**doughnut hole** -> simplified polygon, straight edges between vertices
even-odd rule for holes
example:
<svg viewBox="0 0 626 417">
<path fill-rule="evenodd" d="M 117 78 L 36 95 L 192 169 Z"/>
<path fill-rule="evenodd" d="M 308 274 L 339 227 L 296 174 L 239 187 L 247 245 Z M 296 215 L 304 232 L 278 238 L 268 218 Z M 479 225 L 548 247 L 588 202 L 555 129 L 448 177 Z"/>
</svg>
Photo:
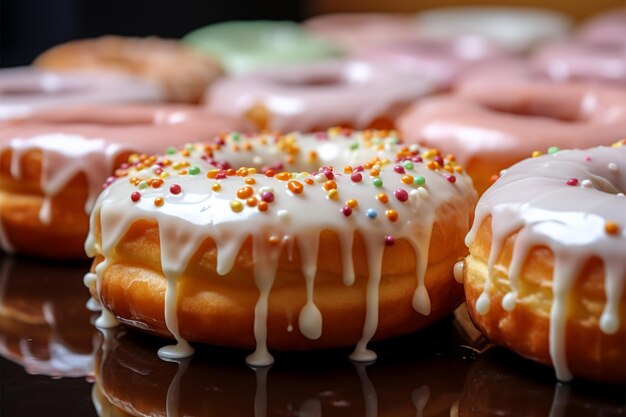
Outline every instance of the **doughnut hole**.
<svg viewBox="0 0 626 417">
<path fill-rule="evenodd" d="M 318 265 L 314 286 L 314 303 L 322 313 L 323 327 L 321 337 L 315 340 L 307 339 L 298 329 L 298 316 L 306 301 L 305 281 L 296 242 L 291 260 L 285 248 L 280 258 L 274 284 L 269 294 L 268 331 L 268 347 L 280 350 L 322 348 L 354 345 L 361 337 L 363 329 L 368 271 L 364 237 L 356 232 L 352 252 L 356 280 L 352 286 L 344 285 L 341 248 L 335 231 L 323 230 L 320 234 Z M 253 278 L 252 237 L 242 245 L 232 270 L 222 277 L 216 273 L 217 248 L 209 237 L 201 244 L 179 280 L 178 318 L 181 335 L 185 340 L 252 349 L 256 343 L 253 335 L 254 311 L 259 294 Z M 418 313 L 412 308 L 412 300 L 417 284 L 415 251 L 408 242 L 399 238 L 393 246 L 385 247 L 379 291 L 379 323 L 374 339 L 386 338 L 418 330 L 447 315 L 462 302 L 462 286 L 455 283 L 452 271 L 454 263 L 467 252 L 461 240 L 465 232 L 456 221 L 445 221 L 458 213 L 453 209 L 441 208 L 447 215 L 434 225 L 425 283 L 431 302 L 431 314 L 426 316 Z M 111 263 L 104 272 L 102 279 L 101 301 L 123 322 L 145 331 L 167 337 L 171 337 L 164 323 L 164 297 L 166 281 L 161 269 L 158 225 L 152 221 L 136 220 L 117 246 Z M 101 228 L 98 224 L 94 232 L 98 242 Z M 94 266 L 103 261 L 100 256 L 94 262 Z"/>
<path fill-rule="evenodd" d="M 502 308 L 502 299 L 511 289 L 508 274 L 516 233 L 507 238 L 494 268 L 493 286 L 490 295 L 490 310 L 483 316 L 476 311 L 475 304 L 485 285 L 487 274 L 487 262 L 491 245 L 491 218 L 487 218 L 480 227 L 476 237 L 470 248 L 470 255 L 465 259 L 464 284 L 468 309 L 475 324 L 492 342 L 502 345 L 521 355 L 548 365 L 552 364 L 549 352 L 549 337 L 550 315 L 553 299 L 552 285 L 553 281 L 554 256 L 547 247 L 535 247 L 528 255 L 519 279 L 519 292 L 515 308 L 509 312 Z M 565 341 L 567 362 L 571 372 L 577 377 L 613 382 L 623 382 L 626 377 L 626 357 L 623 349 L 626 338 L 626 326 L 623 319 L 626 315 L 626 295 L 622 298 L 618 317 L 622 318 L 618 331 L 611 335 L 603 333 L 599 327 L 599 321 L 606 301 L 604 285 L 605 273 L 603 265 L 599 259 L 590 255 L 589 259 L 574 283 L 567 302 L 567 312 Z"/>
<path fill-rule="evenodd" d="M 42 172 L 42 151 L 36 150 L 26 152 L 20 161 L 21 176 L 18 180 L 12 176 L 10 172 L 12 153 L 9 148 L 0 154 L 0 224 L 12 248 L 16 252 L 28 255 L 56 259 L 85 259 L 84 241 L 89 229 L 89 218 L 85 210 L 88 189 L 86 177 L 81 173 L 72 178 L 62 190 L 50 199 L 50 222 L 45 223 L 40 220 L 40 211 L 45 202 L 46 198 L 40 184 Z M 116 158 L 116 166 L 128 158 L 128 152 Z"/>
</svg>

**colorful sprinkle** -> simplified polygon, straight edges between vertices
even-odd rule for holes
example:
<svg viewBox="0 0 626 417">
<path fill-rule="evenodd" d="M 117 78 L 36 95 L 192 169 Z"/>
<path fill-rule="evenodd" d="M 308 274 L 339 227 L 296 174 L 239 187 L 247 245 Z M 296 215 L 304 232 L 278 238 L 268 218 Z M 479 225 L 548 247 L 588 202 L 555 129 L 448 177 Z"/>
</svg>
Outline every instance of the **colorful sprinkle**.
<svg viewBox="0 0 626 417">
<path fill-rule="evenodd" d="M 248 205 L 250 207 L 254 207 L 256 206 L 258 201 L 256 197 L 249 197 L 246 201 L 246 205 Z"/>
<path fill-rule="evenodd" d="M 358 183 L 362 181 L 362 174 L 359 172 L 355 172 L 351 174 L 351 181 L 354 182 Z"/>
<path fill-rule="evenodd" d="M 580 181 L 576 178 L 571 178 L 565 183 L 569 186 L 577 186 L 579 182 Z"/>
<path fill-rule="evenodd" d="M 338 198 L 338 193 L 337 189 L 329 189 L 327 193 L 327 197 L 330 199 L 335 200 Z"/>
<path fill-rule="evenodd" d="M 383 193 L 379 193 L 376 197 L 378 200 L 384 204 L 386 204 L 388 202 L 388 198 L 387 194 Z"/>
<path fill-rule="evenodd" d="M 615 235 L 619 233 L 619 227 L 617 223 L 613 221 L 607 221 L 605 224 L 605 230 L 607 234 L 611 235 Z"/>
<path fill-rule="evenodd" d="M 189 169 L 189 174 L 191 175 L 195 175 L 200 174 L 201 170 L 200 169 L 198 166 L 191 166 Z"/>
<path fill-rule="evenodd" d="M 409 196 L 407 191 L 403 189 L 398 189 L 394 191 L 394 195 L 398 201 L 405 202 L 407 201 Z"/>
<path fill-rule="evenodd" d="M 395 239 L 393 236 L 389 235 L 388 235 L 386 236 L 385 237 L 385 245 L 388 246 L 393 246 L 395 243 Z"/>
<path fill-rule="evenodd" d="M 157 197 L 156 199 L 155 197 L 154 204 L 155 206 L 160 207 L 164 205 L 164 199 L 161 197 Z"/>
<path fill-rule="evenodd" d="M 335 181 L 333 180 L 329 180 L 324 183 L 324 189 L 328 191 L 329 190 L 338 188 L 337 187 L 337 185 Z"/>
<path fill-rule="evenodd" d="M 216 192 L 220 190 L 221 189 L 221 185 L 218 183 L 214 183 L 211 188 L 212 188 L 212 190 Z"/>
<path fill-rule="evenodd" d="M 404 174 L 405 172 L 405 168 L 401 165 L 398 165 L 394 166 L 394 171 L 399 174 Z"/>
<path fill-rule="evenodd" d="M 550 147 L 549 147 L 547 151 L 549 153 L 547 154 L 552 154 L 557 153 L 560 149 L 558 147 L 554 146 Z"/>
<path fill-rule="evenodd" d="M 410 170 L 414 168 L 413 162 L 409 160 L 404 160 L 402 164 L 405 169 Z"/>
<path fill-rule="evenodd" d="M 274 196 L 273 192 L 269 191 L 262 192 L 261 197 L 261 198 L 264 202 L 269 203 L 273 202 L 275 197 Z"/>
<path fill-rule="evenodd" d="M 420 186 L 425 184 L 426 182 L 426 181 L 425 177 L 421 176 L 417 176 L 415 177 L 414 178 L 414 184 Z"/>
<path fill-rule="evenodd" d="M 409 185 L 414 183 L 414 179 L 413 176 L 409 175 L 404 175 L 401 180 L 402 182 L 403 183 Z"/>
<path fill-rule="evenodd" d="M 246 186 L 239 188 L 236 193 L 237 197 L 241 199 L 246 199 L 250 197 L 254 192 L 253 188 L 249 186 Z"/>
<path fill-rule="evenodd" d="M 141 194 L 138 192 L 133 192 L 130 197 L 132 201 L 132 202 L 137 203 L 141 198 Z"/>
<path fill-rule="evenodd" d="M 366 213 L 367 217 L 371 219 L 375 219 L 376 218 L 378 214 L 376 210 L 373 208 L 368 208 L 366 211 Z"/>
<path fill-rule="evenodd" d="M 268 207 L 268 203 L 264 201 L 260 201 L 258 204 L 258 210 L 262 212 L 267 211 Z"/>
<path fill-rule="evenodd" d="M 453 175 L 447 175 L 446 177 L 447 181 L 451 183 L 455 183 L 456 181 L 456 177 Z"/>
<path fill-rule="evenodd" d="M 242 211 L 244 207 L 240 200 L 234 200 L 230 202 L 230 206 L 232 211 L 237 213 Z"/>
<path fill-rule="evenodd" d="M 182 187 L 178 184 L 172 184 L 169 189 L 171 194 L 176 195 L 180 194 L 182 191 Z"/>
<path fill-rule="evenodd" d="M 535 150 L 537 151 L 532 152 L 531 157 L 534 158 L 538 157 L 542 155 L 542 152 Z"/>
<path fill-rule="evenodd" d="M 342 214 L 347 217 L 351 215 L 353 210 L 352 209 L 352 208 L 348 206 L 344 206 L 341 210 Z"/>
<path fill-rule="evenodd" d="M 392 209 L 388 209 L 390 210 L 386 210 L 385 214 L 388 220 L 389 220 L 392 222 L 394 222 L 398 220 L 398 212 Z"/>
<path fill-rule="evenodd" d="M 358 201 L 354 199 L 350 199 L 346 201 L 346 206 L 347 206 L 351 208 L 356 208 L 358 205 Z"/>
<path fill-rule="evenodd" d="M 300 194 L 303 192 L 304 186 L 298 181 L 293 180 L 288 182 L 287 186 L 289 190 L 290 191 L 295 194 Z"/>
<path fill-rule="evenodd" d="M 378 188 L 382 187 L 383 183 L 382 179 L 378 177 L 376 177 L 372 180 L 372 184 L 376 187 Z"/>
<path fill-rule="evenodd" d="M 175 147 L 168 147 L 166 150 L 166 154 L 171 155 L 175 154 L 177 151 Z"/>
</svg>

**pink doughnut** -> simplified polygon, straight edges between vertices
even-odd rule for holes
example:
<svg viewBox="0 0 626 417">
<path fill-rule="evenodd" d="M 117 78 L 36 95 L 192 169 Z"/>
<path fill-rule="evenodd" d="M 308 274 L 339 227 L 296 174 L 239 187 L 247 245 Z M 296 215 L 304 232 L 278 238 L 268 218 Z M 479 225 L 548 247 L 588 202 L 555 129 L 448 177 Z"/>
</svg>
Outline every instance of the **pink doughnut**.
<svg viewBox="0 0 626 417">
<path fill-rule="evenodd" d="M 429 80 L 385 64 L 351 60 L 293 66 L 263 71 L 243 76 L 219 80 L 209 89 L 205 98 L 209 110 L 229 116 L 246 119 L 252 122 L 260 129 L 287 131 L 298 130 L 303 132 L 326 129 L 331 126 L 342 126 L 356 129 L 375 128 L 388 129 L 393 127 L 395 118 L 413 101 L 432 92 L 435 88 Z"/>
<path fill-rule="evenodd" d="M 582 27 L 578 33 L 577 38 L 584 42 L 595 44 L 626 44 L 626 7 L 612 9 L 597 15 L 588 20 Z"/>
<path fill-rule="evenodd" d="M 423 74 L 432 79 L 443 90 L 450 88 L 460 75 L 471 69 L 492 63 L 496 60 L 511 57 L 511 52 L 483 38 L 468 36 L 461 36 L 449 39 L 425 38 L 411 41 L 390 43 L 386 45 L 376 46 L 365 48 L 357 53 L 357 57 L 368 60 L 385 61 L 421 75 Z"/>
<path fill-rule="evenodd" d="M 305 28 L 322 38 L 339 45 L 349 52 L 354 52 L 369 46 L 383 45 L 388 43 L 403 42 L 417 39 L 418 35 L 417 27 L 414 17 L 409 15 L 376 13 L 337 13 L 313 17 L 304 22 Z"/>
<path fill-rule="evenodd" d="M 482 192 L 489 186 L 491 177 L 537 150 L 544 151 L 550 147 L 569 148 L 607 145 L 626 136 L 626 90 L 581 84 L 556 84 L 549 82 L 510 81 L 499 79 L 477 79 L 464 83 L 459 87 L 457 96 L 439 97 L 428 99 L 414 105 L 398 121 L 399 128 L 407 142 L 420 142 L 455 154 L 473 179 L 477 189 Z"/>
<path fill-rule="evenodd" d="M 135 152 L 148 154 L 161 153 L 169 146 L 179 146 L 188 143 L 212 139 L 221 132 L 240 129 L 242 125 L 230 119 L 213 115 L 197 107 L 184 105 L 153 106 L 91 106 L 40 113 L 30 118 L 0 124 L 0 247 L 6 251 L 53 258 L 84 258 L 83 244 L 88 230 L 88 216 L 104 181 L 112 174 L 117 166 Z"/>
<path fill-rule="evenodd" d="M 16 117 L 24 117 L 38 110 L 84 104 L 130 103 L 137 102 L 157 102 L 163 100 L 162 94 L 157 86 L 125 75 L 109 74 L 98 74 L 87 72 L 63 72 L 43 71 L 25 67 L 0 70 L 0 120 Z"/>
</svg>

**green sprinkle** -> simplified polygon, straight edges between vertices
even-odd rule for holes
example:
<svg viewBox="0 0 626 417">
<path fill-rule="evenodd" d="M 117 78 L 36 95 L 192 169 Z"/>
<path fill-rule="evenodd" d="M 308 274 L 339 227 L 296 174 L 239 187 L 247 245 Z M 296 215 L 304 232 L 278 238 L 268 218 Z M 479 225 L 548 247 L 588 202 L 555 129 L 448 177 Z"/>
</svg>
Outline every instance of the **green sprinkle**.
<svg viewBox="0 0 626 417">
<path fill-rule="evenodd" d="M 138 186 L 139 189 L 144 189 L 148 187 L 148 185 L 146 181 L 143 181 L 139 183 Z"/>
<path fill-rule="evenodd" d="M 233 132 L 231 135 L 232 140 L 235 141 L 239 141 L 240 139 L 240 134 L 237 132 Z"/>
<path fill-rule="evenodd" d="M 383 183 L 382 179 L 380 179 L 379 177 L 375 177 L 372 182 L 374 186 L 379 188 L 382 187 Z"/>
<path fill-rule="evenodd" d="M 174 155 L 177 151 L 178 150 L 174 147 L 168 147 L 166 150 L 166 154 L 170 155 Z"/>
<path fill-rule="evenodd" d="M 414 166 L 413 165 L 412 161 L 408 160 L 407 160 L 402 163 L 402 164 L 405 169 L 413 169 Z"/>
<path fill-rule="evenodd" d="M 358 149 L 359 145 L 358 142 L 354 142 L 350 144 L 350 148 L 351 150 L 355 150 Z"/>
<path fill-rule="evenodd" d="M 553 154 L 559 151 L 560 149 L 557 147 L 555 146 L 551 146 L 553 147 L 549 147 L 547 152 L 549 153 L 547 154 Z"/>
<path fill-rule="evenodd" d="M 414 178 L 414 185 L 420 185 L 418 186 L 424 185 L 426 181 L 425 177 L 421 176 L 417 176 L 415 177 Z"/>
<path fill-rule="evenodd" d="M 372 139 L 372 143 L 375 145 L 379 145 L 381 143 L 381 139 L 377 137 Z"/>
<path fill-rule="evenodd" d="M 189 174 L 192 175 L 196 175 L 200 173 L 201 171 L 199 167 L 197 166 L 193 166 L 189 168 Z"/>
</svg>

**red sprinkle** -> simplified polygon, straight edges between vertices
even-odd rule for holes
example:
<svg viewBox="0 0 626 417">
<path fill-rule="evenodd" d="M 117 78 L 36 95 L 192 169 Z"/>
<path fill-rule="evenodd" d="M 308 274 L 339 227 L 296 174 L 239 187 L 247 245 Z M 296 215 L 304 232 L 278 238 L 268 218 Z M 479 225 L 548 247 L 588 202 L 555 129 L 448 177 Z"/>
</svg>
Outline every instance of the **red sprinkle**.
<svg viewBox="0 0 626 417">
<path fill-rule="evenodd" d="M 396 165 L 395 167 L 394 165 L 394 171 L 399 174 L 404 174 L 405 172 L 405 171 L 404 167 L 400 165 Z"/>
<path fill-rule="evenodd" d="M 393 236 L 389 235 L 388 235 L 386 236 L 385 237 L 385 244 L 388 246 L 393 246 L 395 243 L 395 238 Z"/>
<path fill-rule="evenodd" d="M 266 202 L 269 203 L 274 201 L 274 195 L 272 192 L 268 191 L 261 193 L 261 199 Z"/>
<path fill-rule="evenodd" d="M 324 169 L 322 172 L 326 177 L 329 181 L 330 180 L 334 179 L 334 174 L 332 170 L 328 169 Z"/>
<path fill-rule="evenodd" d="M 351 179 L 353 182 L 357 182 L 357 183 L 362 181 L 362 174 L 361 174 L 358 172 L 353 172 L 355 173 L 351 174 Z"/>
<path fill-rule="evenodd" d="M 450 175 L 446 176 L 447 181 L 451 183 L 455 183 L 456 181 L 456 177 L 453 175 Z"/>
<path fill-rule="evenodd" d="M 181 193 L 182 191 L 182 189 L 180 185 L 178 184 L 172 184 L 169 189 L 171 194 L 177 195 Z"/>
<path fill-rule="evenodd" d="M 577 178 L 570 178 L 566 183 L 567 185 L 572 186 L 577 186 L 579 181 Z"/>
<path fill-rule="evenodd" d="M 348 206 L 344 206 L 341 210 L 344 216 L 348 217 L 349 216 L 352 214 L 352 208 Z"/>
<path fill-rule="evenodd" d="M 394 195 L 396 198 L 397 199 L 402 202 L 406 202 L 408 200 L 409 196 L 409 195 L 406 190 L 402 189 L 397 189 L 399 190 L 394 191 Z"/>
<path fill-rule="evenodd" d="M 134 203 L 138 202 L 141 198 L 141 194 L 138 192 L 136 191 L 131 194 L 131 199 Z"/>
</svg>

